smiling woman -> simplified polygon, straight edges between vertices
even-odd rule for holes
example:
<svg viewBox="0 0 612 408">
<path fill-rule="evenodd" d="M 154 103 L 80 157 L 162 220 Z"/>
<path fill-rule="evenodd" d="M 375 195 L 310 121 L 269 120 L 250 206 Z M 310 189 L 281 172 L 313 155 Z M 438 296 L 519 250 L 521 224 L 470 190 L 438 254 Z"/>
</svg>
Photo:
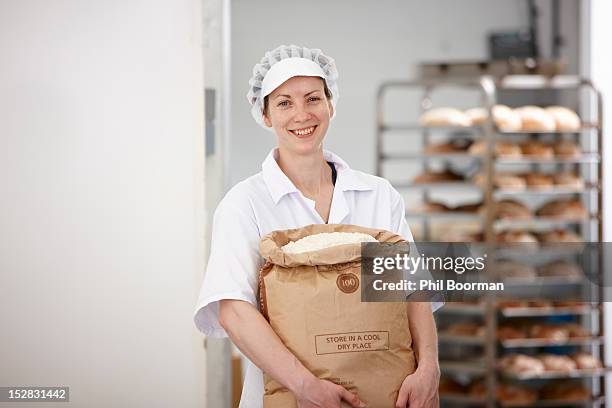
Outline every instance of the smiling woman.
<svg viewBox="0 0 612 408">
<path fill-rule="evenodd" d="M 264 404 L 262 369 L 285 388 L 280 393 L 291 402 L 288 406 L 303 408 L 340 407 L 343 400 L 354 407 L 375 406 L 375 401 L 363 401 L 341 385 L 317 377 L 302 364 L 281 341 L 257 308 L 258 272 L 265 263 L 259 252 L 259 240 L 272 231 L 294 229 L 313 224 L 348 224 L 391 231 L 409 242 L 414 241 L 404 217 L 405 209 L 402 197 L 386 180 L 352 169 L 338 156 L 323 149 L 323 144 L 336 110 L 339 95 L 336 83 L 338 76 L 334 61 L 319 50 L 293 46 L 281 46 L 267 53 L 254 68 L 247 97 L 251 106 L 252 116 L 259 125 L 275 134 L 277 145 L 263 162 L 261 172 L 237 184 L 228 192 L 215 211 L 210 256 L 195 316 L 196 326 L 207 335 L 218 337 L 229 336 L 250 361 L 247 367 L 240 408 L 261 408 Z M 406 378 L 397 394 L 397 406 L 422 406 L 436 406 L 439 372 L 434 320 L 431 311 L 442 305 L 434 303 L 423 308 L 415 302 L 407 306 L 408 319 L 415 330 L 413 342 L 418 358 L 418 369 Z"/>
<path fill-rule="evenodd" d="M 274 129 L 281 157 L 285 155 L 300 155 L 309 154 L 322 149 L 322 143 L 327 131 L 334 110 L 330 97 L 326 96 L 324 81 L 317 77 L 297 76 L 289 79 L 267 96 L 271 103 L 264 103 L 264 122 L 266 126 Z"/>
</svg>

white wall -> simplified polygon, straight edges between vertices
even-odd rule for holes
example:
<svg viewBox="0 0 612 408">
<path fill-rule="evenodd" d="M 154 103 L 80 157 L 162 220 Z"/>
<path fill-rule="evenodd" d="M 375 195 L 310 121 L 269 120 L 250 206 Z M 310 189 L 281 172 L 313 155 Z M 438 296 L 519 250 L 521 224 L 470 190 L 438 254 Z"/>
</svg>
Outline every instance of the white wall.
<svg viewBox="0 0 612 408">
<path fill-rule="evenodd" d="M 612 3 L 604 0 L 591 0 L 592 6 L 592 11 L 591 15 L 592 23 L 592 28 L 591 32 L 592 40 L 592 49 L 591 47 L 592 59 L 591 66 L 592 78 L 595 84 L 602 92 L 604 104 L 604 110 L 603 149 L 605 159 L 609 160 L 612 155 L 612 145 L 609 140 L 610 135 L 612 132 L 612 78 L 610 74 L 612 71 L 612 56 L 610 53 L 609 40 L 612 36 L 612 26 L 610 25 L 609 18 L 612 14 Z M 604 215 L 612 214 L 612 203 L 608 198 L 612 189 L 612 175 L 610 166 L 604 166 Z M 606 217 L 604 227 L 604 238 L 609 241 L 612 234 L 612 221 L 610 217 Z"/>
<path fill-rule="evenodd" d="M 274 136 L 257 126 L 251 117 L 245 96 L 253 65 L 260 60 L 264 52 L 281 44 L 297 44 L 321 49 L 335 59 L 340 73 L 338 114 L 327 136 L 326 146 L 339 154 L 355 168 L 370 172 L 374 171 L 375 94 L 378 86 L 383 80 L 409 78 L 415 74 L 416 64 L 426 61 L 459 60 L 478 60 L 488 58 L 486 34 L 491 31 L 510 30 L 527 27 L 526 2 L 498 0 L 468 0 L 459 2 L 452 0 L 418 1 L 393 0 L 361 1 L 340 0 L 332 1 L 314 0 L 299 6 L 294 2 L 232 0 L 232 105 L 231 178 L 232 184 L 257 171 L 266 154 L 274 145 Z M 541 26 L 541 36 L 549 35 L 545 16 Z M 549 12 L 548 1 L 539 1 L 544 16 Z M 550 47 L 544 42 L 542 48 L 543 55 L 549 55 Z M 565 6 L 572 2 L 562 1 Z"/>
<path fill-rule="evenodd" d="M 612 34 L 612 29 L 609 18 L 612 13 L 612 3 L 606 0 L 589 0 L 592 6 L 590 15 L 591 23 L 591 72 L 593 81 L 602 93 L 604 105 L 603 154 L 605 164 L 612 156 L 612 145 L 609 140 L 612 129 L 612 78 L 610 74 L 612 70 L 612 58 L 609 45 Z M 604 241 L 611 241 L 612 231 L 612 223 L 610 215 L 612 210 L 612 202 L 609 197 L 612 189 L 612 169 L 608 165 L 603 167 L 603 209 L 602 213 L 604 218 L 603 233 Z M 612 355 L 610 351 L 612 347 L 612 337 L 609 333 L 612 326 L 612 305 L 609 301 L 605 306 L 605 316 L 604 325 L 606 333 L 605 347 L 607 352 L 605 361 L 607 366 L 612 365 Z M 612 389 L 612 376 L 608 375 L 606 379 L 606 390 Z M 605 259 L 607 263 L 606 271 L 610 270 L 609 266 L 612 259 L 607 253 Z M 612 397 L 608 391 L 606 400 L 606 406 L 612 402 Z M 611 288 L 606 288 L 608 296 Z"/>
<path fill-rule="evenodd" d="M 100 0 L 26 0 L 0 2 L 0 184 L 3 193 L 0 202 L 0 317 L 2 337 L 0 344 L 0 385 L 69 385 L 72 407 L 202 407 L 204 399 L 204 351 L 191 319 L 203 266 L 203 121 L 200 20 L 198 0 Z"/>
</svg>

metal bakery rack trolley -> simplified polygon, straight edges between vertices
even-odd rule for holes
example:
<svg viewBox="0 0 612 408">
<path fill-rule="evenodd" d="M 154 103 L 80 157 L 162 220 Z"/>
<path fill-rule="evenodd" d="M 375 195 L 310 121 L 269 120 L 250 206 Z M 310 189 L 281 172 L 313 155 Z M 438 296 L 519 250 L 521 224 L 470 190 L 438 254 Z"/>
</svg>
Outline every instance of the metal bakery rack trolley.
<svg viewBox="0 0 612 408">
<path fill-rule="evenodd" d="M 500 234 L 506 231 L 535 231 L 540 234 L 565 228 L 575 233 L 587 244 L 602 241 L 602 156 L 602 96 L 589 80 L 573 76 L 546 77 L 534 75 L 512 76 L 497 78 L 487 76 L 460 78 L 447 77 L 385 82 L 379 88 L 377 97 L 376 174 L 387 177 L 399 191 L 420 195 L 421 203 L 429 203 L 433 192 L 477 191 L 481 199 L 480 212 L 473 208 L 469 211 L 436 210 L 436 206 L 414 210 L 407 205 L 407 215 L 411 227 L 420 227 L 422 241 L 438 241 L 446 239 L 435 235 L 434 223 L 443 223 L 442 231 L 452 231 L 453 222 L 477 224 L 480 234 L 472 234 L 470 240 L 479 241 L 488 249 L 498 245 Z M 601 253 L 592 254 L 580 246 L 574 255 L 564 247 L 559 256 L 578 260 L 579 266 L 588 268 L 589 279 L 551 274 L 539 275 L 545 266 L 536 263 L 540 256 L 554 260 L 555 247 L 542 245 L 535 252 L 519 254 L 519 259 L 529 258 L 538 274 L 531 276 L 503 277 L 506 287 L 518 297 L 501 300 L 490 294 L 465 302 L 449 302 L 437 314 L 438 324 L 445 321 L 453 323 L 466 319 L 463 329 L 472 332 L 448 331 L 440 327 L 440 364 L 443 378 L 450 378 L 449 392 L 440 393 L 442 406 L 605 406 L 604 381 L 608 368 L 599 366 L 561 370 L 538 370 L 514 372 L 501 366 L 515 355 L 527 362 L 535 362 L 544 352 L 552 362 L 579 358 L 579 352 L 586 352 L 587 361 L 603 361 L 603 274 Z M 581 120 L 580 128 L 570 131 L 502 131 L 496 126 L 493 110 L 501 94 L 535 92 L 570 93 Z M 479 126 L 422 127 L 418 121 L 408 122 L 388 121 L 386 99 L 390 91 L 407 90 L 421 92 L 417 99 L 423 113 L 434 107 L 431 93 L 445 87 L 467 89 L 478 92 L 480 104 L 488 113 L 486 120 Z M 568 197 L 581 201 L 586 209 L 586 216 L 577 218 L 554 217 L 536 214 L 522 219 L 498 219 L 495 203 L 505 199 L 519 199 L 531 204 Z M 531 157 L 509 158 L 497 157 L 495 148 L 498 141 L 518 141 L 540 140 L 554 142 L 562 139 L 574 141 L 580 148 L 580 153 L 569 157 Z M 413 163 L 426 173 L 432 163 L 451 165 L 456 161 L 469 162 L 468 171 L 478 170 L 481 178 L 477 184 L 472 177 L 416 183 L 410 177 L 389 177 L 386 170 L 388 163 Z M 582 184 L 572 187 L 552 185 L 547 188 L 502 188 L 494 182 L 499 174 L 522 172 L 526 170 L 554 174 L 569 170 L 579 176 Z M 457 137 L 484 140 L 484 153 L 476 155 L 465 151 L 437 151 L 428 149 L 437 134 L 450 141 Z M 588 291 L 589 301 L 548 300 L 546 296 Z M 399 135 L 400 145 L 414 147 L 412 151 L 394 151 L 386 145 L 390 133 Z M 555 392 L 551 381 L 573 378 L 576 383 L 559 383 Z M 572 328 L 578 335 L 558 335 L 563 327 Z M 511 258 L 511 247 L 495 252 L 495 257 L 507 255 Z M 582 393 L 561 397 L 571 389 L 586 389 Z M 525 392 L 524 398 L 512 399 L 512 393 Z M 538 336 L 536 332 L 548 331 L 553 337 Z M 538 299 L 521 298 L 520 294 L 531 294 Z M 442 354 L 449 351 L 455 359 L 451 360 Z"/>
</svg>

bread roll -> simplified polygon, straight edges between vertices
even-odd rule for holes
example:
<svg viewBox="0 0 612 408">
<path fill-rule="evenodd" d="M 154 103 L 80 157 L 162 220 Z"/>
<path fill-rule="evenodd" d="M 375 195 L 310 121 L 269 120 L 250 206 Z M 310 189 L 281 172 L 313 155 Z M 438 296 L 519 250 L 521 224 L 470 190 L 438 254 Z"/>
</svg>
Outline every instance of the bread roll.
<svg viewBox="0 0 612 408">
<path fill-rule="evenodd" d="M 463 177 L 451 171 L 446 170 L 441 172 L 431 171 L 426 171 L 414 178 L 413 182 L 416 184 L 439 183 L 448 182 L 459 181 L 463 180 Z"/>
<path fill-rule="evenodd" d="M 554 159 L 554 151 L 552 147 L 544 143 L 535 140 L 531 140 L 520 145 L 521 150 L 522 154 L 530 158 L 541 159 Z"/>
<path fill-rule="evenodd" d="M 446 212 L 450 211 L 450 208 L 446 205 L 442 203 L 436 202 L 424 202 L 413 209 L 413 211 L 417 212 L 432 213 L 437 213 Z"/>
<path fill-rule="evenodd" d="M 554 132 L 556 129 L 556 123 L 554 118 L 548 111 L 536 106 L 526 106 L 515 109 L 515 113 L 519 115 L 522 125 L 521 129 L 524 131 L 545 132 Z"/>
<path fill-rule="evenodd" d="M 501 189 L 516 191 L 524 190 L 526 187 L 526 183 L 525 179 L 517 175 L 509 173 L 497 173 L 494 177 L 494 185 Z"/>
<path fill-rule="evenodd" d="M 459 383 L 445 376 L 440 379 L 439 386 L 439 394 L 442 395 L 457 395 L 457 394 L 461 395 L 466 393 L 465 387 Z"/>
<path fill-rule="evenodd" d="M 481 107 L 476 107 L 467 110 L 464 112 L 469 118 L 473 126 L 479 126 L 484 124 L 488 116 L 486 109 Z"/>
<path fill-rule="evenodd" d="M 559 300 L 554 302 L 555 307 L 573 308 L 585 306 L 587 303 L 583 301 L 573 300 Z"/>
<path fill-rule="evenodd" d="M 515 191 L 519 191 L 524 190 L 526 186 L 526 182 L 524 178 L 520 176 L 510 173 L 499 172 L 494 174 L 493 186 L 501 189 Z M 484 187 L 486 179 L 484 173 L 478 173 L 473 179 L 476 184 L 482 187 Z"/>
<path fill-rule="evenodd" d="M 576 278 L 584 276 L 581 269 L 577 264 L 573 262 L 560 260 L 550 262 L 539 267 L 537 271 L 540 276 L 547 277 L 571 277 Z"/>
<path fill-rule="evenodd" d="M 562 342 L 568 340 L 569 336 L 569 332 L 561 326 L 553 325 L 535 324 L 530 327 L 529 332 L 529 336 L 532 338 L 541 339 L 545 339 L 557 342 Z"/>
<path fill-rule="evenodd" d="M 453 211 L 457 212 L 468 213 L 479 213 L 483 211 L 484 209 L 484 205 L 481 201 L 476 203 L 459 205 L 454 208 Z"/>
<path fill-rule="evenodd" d="M 469 386 L 468 389 L 468 394 L 470 397 L 477 398 L 485 398 L 487 394 L 487 389 L 485 381 L 481 379 L 473 381 Z"/>
<path fill-rule="evenodd" d="M 448 142 L 440 143 L 429 145 L 424 148 L 424 152 L 427 154 L 434 154 L 455 153 L 459 153 L 467 151 L 468 147 L 473 143 L 472 140 L 464 138 L 455 138 Z"/>
<path fill-rule="evenodd" d="M 537 393 L 527 387 L 514 384 L 510 384 L 501 382 L 497 384 L 496 391 L 496 399 L 503 404 L 522 406 L 528 406 L 534 403 L 537 398 Z M 482 378 L 471 383 L 468 389 L 468 395 L 474 398 L 484 399 L 487 395 L 487 389 L 485 381 Z"/>
<path fill-rule="evenodd" d="M 507 278 L 536 278 L 536 270 L 531 266 L 527 264 L 508 260 L 498 260 L 494 265 L 494 271 L 497 276 Z"/>
<path fill-rule="evenodd" d="M 522 339 L 527 338 L 527 334 L 525 330 L 519 327 L 507 324 L 503 324 L 498 326 L 496 331 L 498 339 L 503 340 L 518 339 Z"/>
<path fill-rule="evenodd" d="M 540 359 L 521 354 L 511 354 L 500 359 L 498 363 L 499 369 L 508 374 L 515 375 L 536 375 L 541 374 L 545 371 L 545 367 L 543 363 Z"/>
<path fill-rule="evenodd" d="M 576 370 L 576 364 L 574 360 L 570 357 L 566 355 L 548 354 L 540 354 L 538 357 L 544 365 L 545 371 L 564 372 L 568 373 L 572 371 Z"/>
<path fill-rule="evenodd" d="M 527 387 L 514 384 L 500 383 L 497 388 L 496 393 L 497 400 L 503 404 L 524 406 L 528 406 L 534 403 L 537 399 L 537 392 Z"/>
<path fill-rule="evenodd" d="M 596 358 L 592 355 L 588 353 L 583 352 L 579 352 L 573 356 L 573 361 L 575 362 L 577 369 L 594 369 L 601 368 L 602 364 L 600 360 Z"/>
<path fill-rule="evenodd" d="M 497 241 L 500 243 L 516 243 L 533 244 L 537 244 L 538 242 L 537 238 L 532 234 L 528 232 L 524 231 L 506 231 L 508 232 L 499 233 L 497 236 Z"/>
<path fill-rule="evenodd" d="M 517 145 L 509 142 L 501 141 L 496 144 L 495 149 L 496 155 L 498 158 L 511 159 L 519 159 L 522 157 L 522 153 L 521 148 Z"/>
<path fill-rule="evenodd" d="M 578 176 L 571 172 L 562 172 L 554 175 L 553 179 L 556 186 L 570 189 L 581 190 L 584 188 L 584 181 Z"/>
<path fill-rule="evenodd" d="M 558 229 L 541 234 L 539 237 L 541 242 L 546 243 L 582 243 L 583 239 L 574 232 L 567 230 Z"/>
<path fill-rule="evenodd" d="M 522 123 L 520 115 L 516 113 L 513 109 L 507 106 L 503 105 L 496 105 L 493 109 L 493 113 L 496 125 L 499 129 L 506 132 L 511 132 L 520 131 L 522 127 Z"/>
<path fill-rule="evenodd" d="M 541 388 L 540 393 L 540 397 L 544 400 L 557 400 L 561 402 L 583 401 L 591 398 L 591 391 L 582 384 L 578 382 L 570 380 L 562 380 L 548 383 Z"/>
<path fill-rule="evenodd" d="M 451 126 L 466 127 L 471 125 L 471 119 L 464 113 L 457 109 L 449 107 L 443 107 L 441 108 L 435 108 L 427 111 L 422 114 L 420 120 L 421 126 L 427 127 L 446 126 Z"/>
<path fill-rule="evenodd" d="M 558 218 L 572 220 L 580 220 L 586 218 L 588 214 L 586 209 L 580 200 L 572 199 L 567 200 L 557 200 L 547 203 L 535 212 L 538 216 Z"/>
<path fill-rule="evenodd" d="M 532 214 L 529 208 L 522 203 L 514 200 L 503 200 L 495 203 L 495 209 L 496 217 L 502 219 L 528 219 L 532 217 Z"/>
<path fill-rule="evenodd" d="M 568 373 L 576 370 L 577 366 L 576 362 L 571 358 L 565 355 L 544 354 L 539 357 L 543 364 L 546 371 L 564 372 Z"/>
<path fill-rule="evenodd" d="M 562 325 L 562 326 L 568 333 L 570 338 L 579 338 L 590 337 L 591 333 L 583 326 L 577 323 L 567 323 Z"/>
<path fill-rule="evenodd" d="M 537 299 L 533 300 L 529 300 L 528 303 L 529 307 L 540 308 L 548 308 L 552 307 L 552 302 L 548 300 L 544 299 Z"/>
<path fill-rule="evenodd" d="M 519 159 L 522 157 L 522 153 L 521 148 L 517 145 L 509 142 L 503 141 L 499 141 L 495 143 L 494 152 L 495 156 L 499 158 L 510 159 Z M 484 140 L 479 140 L 470 146 L 468 150 L 469 153 L 475 155 L 481 155 L 485 154 L 486 148 L 486 144 Z"/>
<path fill-rule="evenodd" d="M 566 159 L 579 157 L 582 154 L 581 149 L 574 141 L 568 140 L 560 140 L 553 145 L 554 154 L 557 157 Z"/>
<path fill-rule="evenodd" d="M 462 322 L 458 322 L 450 325 L 444 332 L 451 335 L 466 336 L 476 336 L 484 334 L 482 330 L 483 326 L 471 321 L 464 321 Z"/>
<path fill-rule="evenodd" d="M 492 108 L 495 125 L 502 131 L 508 132 L 521 131 L 521 118 L 514 110 L 507 106 L 503 105 L 496 105 Z M 488 111 L 484 108 L 471 108 L 464 113 L 471 119 L 473 125 L 477 126 L 484 124 L 484 123 L 488 116 Z"/>
<path fill-rule="evenodd" d="M 459 230 L 451 230 L 443 235 L 441 241 L 444 242 L 462 242 L 466 243 L 471 242 L 482 242 L 484 237 L 482 233 L 472 233 Z"/>
<path fill-rule="evenodd" d="M 483 155 L 485 152 L 486 145 L 484 141 L 483 140 L 479 140 L 475 142 L 468 148 L 468 153 L 474 155 Z"/>
<path fill-rule="evenodd" d="M 455 153 L 456 151 L 452 145 L 451 143 L 441 143 L 439 144 L 435 144 L 426 146 L 423 150 L 425 154 L 436 154 L 451 153 Z"/>
<path fill-rule="evenodd" d="M 571 132 L 579 130 L 581 126 L 581 121 L 576 112 L 568 108 L 560 106 L 552 106 L 545 108 L 545 111 L 550 114 L 555 122 L 556 131 L 561 132 Z"/>
<path fill-rule="evenodd" d="M 553 187 L 553 179 L 550 175 L 539 173 L 532 172 L 528 173 L 524 177 L 528 188 L 535 190 L 544 190 L 549 189 Z"/>
</svg>

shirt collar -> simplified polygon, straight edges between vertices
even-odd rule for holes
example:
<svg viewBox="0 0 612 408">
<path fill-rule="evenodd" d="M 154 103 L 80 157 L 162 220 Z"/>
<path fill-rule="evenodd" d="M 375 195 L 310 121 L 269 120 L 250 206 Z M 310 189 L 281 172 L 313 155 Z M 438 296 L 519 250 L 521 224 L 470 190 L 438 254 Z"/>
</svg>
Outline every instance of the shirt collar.
<svg viewBox="0 0 612 408">
<path fill-rule="evenodd" d="M 278 148 L 274 148 L 270 152 L 262 164 L 262 171 L 263 179 L 272 197 L 275 204 L 277 204 L 283 196 L 299 191 L 287 176 L 283 172 L 280 168 L 277 162 L 278 154 Z M 323 150 L 323 155 L 325 160 L 333 163 L 337 171 L 336 188 L 340 188 L 343 191 L 364 191 L 373 190 L 373 187 L 348 166 L 346 162 L 335 154 L 327 150 Z"/>
</svg>

